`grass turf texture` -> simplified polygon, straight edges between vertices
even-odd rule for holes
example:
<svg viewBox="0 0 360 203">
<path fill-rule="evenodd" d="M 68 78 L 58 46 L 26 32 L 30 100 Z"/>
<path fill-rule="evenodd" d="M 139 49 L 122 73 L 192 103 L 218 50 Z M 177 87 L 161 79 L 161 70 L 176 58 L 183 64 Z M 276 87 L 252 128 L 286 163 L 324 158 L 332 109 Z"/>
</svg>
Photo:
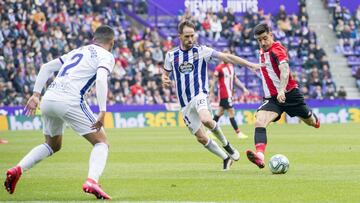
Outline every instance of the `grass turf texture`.
<svg viewBox="0 0 360 203">
<path fill-rule="evenodd" d="M 268 127 L 268 144 L 266 160 L 275 154 L 280 153 L 286 155 L 290 161 L 290 169 L 286 175 L 272 175 L 266 163 L 266 167 L 262 171 L 248 161 L 244 152 L 248 148 L 253 148 L 253 126 L 240 126 L 244 132 L 249 134 L 250 138 L 246 140 L 238 140 L 230 127 L 223 127 L 224 132 L 232 143 L 241 153 L 241 161 L 235 162 L 230 171 L 225 172 L 221 171 L 222 163 L 220 159 L 206 151 L 185 128 L 154 128 L 132 129 L 117 129 L 107 130 L 109 141 L 111 145 L 107 166 L 100 182 L 105 191 L 116 201 L 201 201 L 224 202 L 360 202 L 360 124 L 345 124 L 323 125 L 319 130 L 303 125 L 275 125 Z M 67 130 L 63 139 L 63 146 L 61 151 L 40 163 L 22 176 L 13 195 L 8 195 L 3 186 L 0 191 L 0 201 L 24 201 L 29 200 L 46 201 L 50 200 L 61 201 L 85 201 L 94 200 L 95 196 L 89 196 L 82 192 L 81 187 L 87 175 L 88 167 L 88 160 L 91 149 L 90 144 L 71 130 Z M 4 175 L 6 170 L 16 164 L 31 149 L 43 141 L 40 131 L 18 131 L 16 132 L 0 132 L 0 138 L 7 139 L 9 143 L 0 146 L 0 172 Z M 5 175 L 0 178 L 2 184 Z"/>
</svg>

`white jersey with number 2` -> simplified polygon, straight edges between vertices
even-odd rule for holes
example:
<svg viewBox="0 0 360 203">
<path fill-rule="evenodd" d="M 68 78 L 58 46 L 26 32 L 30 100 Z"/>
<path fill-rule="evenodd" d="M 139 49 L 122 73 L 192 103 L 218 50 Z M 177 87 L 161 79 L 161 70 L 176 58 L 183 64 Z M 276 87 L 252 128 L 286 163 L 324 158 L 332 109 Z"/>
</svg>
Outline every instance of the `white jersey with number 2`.
<svg viewBox="0 0 360 203">
<path fill-rule="evenodd" d="M 107 70 L 110 74 L 114 68 L 115 62 L 114 56 L 108 51 L 100 46 L 93 44 L 84 46 L 74 50 L 60 57 L 59 59 L 63 64 L 57 75 L 55 79 L 49 86 L 43 98 L 47 100 L 66 101 L 83 102 L 85 93 L 93 86 L 96 79 L 96 73 L 99 68 L 103 68 Z"/>
</svg>

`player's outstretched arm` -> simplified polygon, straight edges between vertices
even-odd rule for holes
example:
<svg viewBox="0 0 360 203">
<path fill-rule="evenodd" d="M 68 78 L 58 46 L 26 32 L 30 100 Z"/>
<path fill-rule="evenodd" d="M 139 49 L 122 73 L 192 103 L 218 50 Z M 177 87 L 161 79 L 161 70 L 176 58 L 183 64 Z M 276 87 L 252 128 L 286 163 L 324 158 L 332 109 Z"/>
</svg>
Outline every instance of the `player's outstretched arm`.
<svg viewBox="0 0 360 203">
<path fill-rule="evenodd" d="M 216 52 L 218 53 L 217 56 L 218 58 L 228 63 L 237 64 L 243 66 L 249 67 L 251 70 L 255 71 L 260 68 L 261 68 L 261 66 L 260 64 L 256 64 L 248 61 L 235 55 L 227 53 L 220 52 Z"/>
<path fill-rule="evenodd" d="M 51 75 L 56 71 L 60 70 L 62 63 L 59 59 L 55 59 L 51 61 L 42 65 L 36 79 L 33 91 L 33 95 L 29 98 L 25 107 L 25 115 L 29 116 L 33 116 L 40 102 L 40 98 L 43 87 L 44 88 L 45 84 Z"/>
</svg>

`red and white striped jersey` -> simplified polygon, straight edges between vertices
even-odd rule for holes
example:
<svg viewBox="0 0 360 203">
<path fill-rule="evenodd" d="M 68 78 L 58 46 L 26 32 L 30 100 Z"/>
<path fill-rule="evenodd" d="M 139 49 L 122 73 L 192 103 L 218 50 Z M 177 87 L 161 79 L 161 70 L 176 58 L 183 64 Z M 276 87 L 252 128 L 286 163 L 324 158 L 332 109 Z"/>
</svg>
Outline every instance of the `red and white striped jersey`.
<svg viewBox="0 0 360 203">
<path fill-rule="evenodd" d="M 220 98 L 221 99 L 231 98 L 232 96 L 233 87 L 234 77 L 234 66 L 231 64 L 226 64 L 222 63 L 217 66 L 214 73 L 218 78 L 218 87 Z"/>
<path fill-rule="evenodd" d="M 265 64 L 261 68 L 261 72 L 264 95 L 265 98 L 276 97 L 280 88 L 280 72 L 279 65 L 284 62 L 288 62 L 287 49 L 279 42 L 274 42 L 270 48 L 265 52 L 262 48 L 260 51 L 260 63 Z M 296 82 L 292 77 L 290 71 L 288 83 L 286 87 L 286 92 L 290 91 L 298 86 Z"/>
</svg>

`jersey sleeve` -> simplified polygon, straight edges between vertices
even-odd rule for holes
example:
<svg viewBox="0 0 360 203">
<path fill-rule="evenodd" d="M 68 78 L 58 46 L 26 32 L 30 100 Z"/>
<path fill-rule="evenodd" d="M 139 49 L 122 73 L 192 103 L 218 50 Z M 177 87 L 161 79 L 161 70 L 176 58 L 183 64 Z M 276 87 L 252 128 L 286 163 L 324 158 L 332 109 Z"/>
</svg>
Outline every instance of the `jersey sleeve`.
<svg viewBox="0 0 360 203">
<path fill-rule="evenodd" d="M 168 52 L 165 57 L 164 66 L 164 70 L 170 72 L 171 72 L 173 68 L 171 62 L 171 56 L 170 52 Z"/>
<path fill-rule="evenodd" d="M 277 65 L 279 65 L 286 62 L 287 63 L 289 61 L 286 48 L 284 46 L 280 45 L 275 47 L 274 48 L 272 51 L 273 55 L 274 54 L 276 61 Z"/>
<path fill-rule="evenodd" d="M 115 60 L 113 55 L 109 53 L 109 54 L 104 55 L 99 57 L 99 63 L 97 68 L 99 69 L 100 68 L 106 69 L 108 72 L 109 75 L 112 72 L 115 65 Z"/>
<path fill-rule="evenodd" d="M 71 52 L 67 53 L 59 57 L 60 62 L 63 64 L 65 63 L 69 56 Z"/>
<path fill-rule="evenodd" d="M 201 50 L 205 61 L 207 62 L 211 60 L 213 57 L 213 52 L 217 52 L 215 50 L 211 48 L 206 46 L 202 46 L 201 49 L 203 50 Z"/>
</svg>

